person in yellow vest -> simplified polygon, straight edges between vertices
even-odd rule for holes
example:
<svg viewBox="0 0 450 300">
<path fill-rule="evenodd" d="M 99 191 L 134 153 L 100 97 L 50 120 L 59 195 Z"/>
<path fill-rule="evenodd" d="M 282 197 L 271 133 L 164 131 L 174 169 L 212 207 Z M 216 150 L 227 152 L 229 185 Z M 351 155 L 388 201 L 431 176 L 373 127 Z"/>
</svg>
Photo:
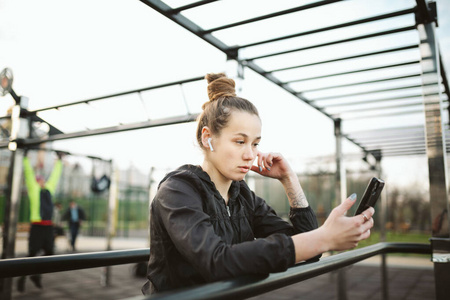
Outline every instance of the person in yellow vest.
<svg viewBox="0 0 450 300">
<path fill-rule="evenodd" d="M 25 151 L 25 156 L 23 160 L 24 173 L 28 196 L 30 203 L 30 220 L 31 224 L 30 228 L 28 244 L 28 256 L 31 257 L 38 255 L 39 251 L 43 250 L 44 255 L 54 255 L 54 236 L 52 219 L 53 213 L 53 197 L 62 172 L 62 153 L 57 152 L 58 159 L 55 164 L 48 180 L 46 182 L 44 177 L 39 175 L 35 176 L 33 168 Z M 42 288 L 41 278 L 40 274 L 30 275 L 31 280 L 38 288 Z M 18 283 L 18 290 L 22 293 L 25 289 L 25 276 L 19 278 Z"/>
</svg>

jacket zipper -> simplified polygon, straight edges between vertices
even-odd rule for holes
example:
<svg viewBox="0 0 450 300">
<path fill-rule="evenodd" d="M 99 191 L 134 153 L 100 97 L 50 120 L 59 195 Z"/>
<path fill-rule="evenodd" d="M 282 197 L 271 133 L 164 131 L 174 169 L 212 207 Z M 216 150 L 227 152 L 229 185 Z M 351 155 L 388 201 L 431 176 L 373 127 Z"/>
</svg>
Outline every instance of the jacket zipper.
<svg viewBox="0 0 450 300">
<path fill-rule="evenodd" d="M 229 217 L 231 217 L 231 214 L 230 209 L 228 205 L 226 205 L 226 207 Z"/>
</svg>

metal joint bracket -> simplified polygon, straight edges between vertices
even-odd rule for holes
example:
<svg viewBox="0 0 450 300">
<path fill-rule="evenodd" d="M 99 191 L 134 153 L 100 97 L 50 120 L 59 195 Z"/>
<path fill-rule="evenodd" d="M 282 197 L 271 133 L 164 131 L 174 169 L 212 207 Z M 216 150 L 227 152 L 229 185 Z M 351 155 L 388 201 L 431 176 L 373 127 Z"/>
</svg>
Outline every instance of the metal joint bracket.
<svg viewBox="0 0 450 300">
<path fill-rule="evenodd" d="M 426 0 L 418 0 L 416 1 L 418 5 L 415 12 L 416 25 L 421 24 L 425 24 L 435 22 L 437 28 L 438 26 L 436 1 L 431 1 L 427 2 Z"/>
</svg>

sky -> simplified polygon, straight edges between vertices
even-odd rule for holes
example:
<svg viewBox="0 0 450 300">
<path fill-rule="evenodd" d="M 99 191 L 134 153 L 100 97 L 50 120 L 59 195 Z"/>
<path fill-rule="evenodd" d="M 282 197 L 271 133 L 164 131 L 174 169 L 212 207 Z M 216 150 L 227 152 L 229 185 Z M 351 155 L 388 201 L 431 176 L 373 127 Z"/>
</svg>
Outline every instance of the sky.
<svg viewBox="0 0 450 300">
<path fill-rule="evenodd" d="M 10 67 L 14 74 L 13 86 L 16 93 L 29 98 L 29 108 L 34 109 L 72 102 L 203 75 L 207 73 L 233 70 L 233 63 L 227 62 L 224 54 L 138 1 L 114 0 L 86 0 L 72 1 L 50 0 L 0 0 L 0 69 Z M 335 148 L 333 125 L 331 120 L 251 71 L 246 70 L 241 95 L 255 103 L 259 110 L 263 122 L 261 151 L 281 152 L 297 171 L 308 171 L 318 157 L 333 155 Z M 72 152 L 111 158 L 119 168 L 126 169 L 131 165 L 145 173 L 153 166 L 165 171 L 186 163 L 200 164 L 202 160 L 202 154 L 195 141 L 195 123 L 177 125 L 118 133 L 99 136 L 55 142 L 52 147 Z M 382 164 L 385 180 L 403 186 L 418 185 L 427 187 L 428 183 L 427 159 L 423 157 L 384 158 Z M 450 9 L 450 0 L 437 0 L 439 25 L 437 30 L 446 71 L 450 73 L 450 21 L 447 13 Z M 162 115 L 169 110 L 185 108 L 187 103 L 180 102 L 181 97 L 166 97 L 154 94 L 146 100 L 148 113 Z M 197 84 L 191 91 L 184 91 L 190 112 L 199 112 L 202 103 L 207 101 L 205 82 Z M 6 97 L 0 99 L 0 115 L 4 115 L 12 100 Z M 346 142 L 343 151 L 348 154 L 358 153 L 357 148 Z M 125 118 L 125 112 L 118 108 L 110 113 L 118 118 Z M 79 120 L 66 125 L 76 126 L 81 124 L 85 115 L 80 112 L 77 116 Z M 141 117 L 145 109 L 130 112 L 132 118 Z M 275 2 L 268 1 L 259 7 L 261 13 Z M 236 10 L 225 15 L 237 18 L 240 10 Z M 131 98 L 123 98 L 129 103 L 128 108 L 136 108 Z M 391 1 L 379 0 L 388 5 L 394 5 Z M 246 1 L 240 1 L 238 5 L 245 5 Z M 166 1 L 172 3 L 181 1 Z"/>
</svg>

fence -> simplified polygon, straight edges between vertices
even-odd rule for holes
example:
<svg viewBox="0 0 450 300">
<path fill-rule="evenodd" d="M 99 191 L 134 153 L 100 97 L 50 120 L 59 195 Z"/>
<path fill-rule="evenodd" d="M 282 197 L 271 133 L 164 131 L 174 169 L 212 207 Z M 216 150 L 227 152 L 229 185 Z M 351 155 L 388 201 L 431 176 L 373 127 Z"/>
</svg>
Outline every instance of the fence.
<svg viewBox="0 0 450 300">
<path fill-rule="evenodd" d="M 325 257 L 316 262 L 299 264 L 283 272 L 266 275 L 250 275 L 228 280 L 217 282 L 179 291 L 159 294 L 148 297 L 144 296 L 132 298 L 136 300 L 152 299 L 183 300 L 198 299 L 243 299 L 280 288 L 339 269 L 380 254 L 397 253 L 431 254 L 431 248 L 429 244 L 408 243 L 379 243 L 374 245 Z M 56 272 L 108 266 L 138 262 L 148 260 L 149 253 L 148 249 L 111 251 L 81 254 L 58 255 L 42 257 L 20 258 L 0 260 L 0 278 L 6 278 L 34 274 L 37 268 L 44 273 Z M 383 289 L 387 289 L 387 282 L 384 282 Z"/>
</svg>

